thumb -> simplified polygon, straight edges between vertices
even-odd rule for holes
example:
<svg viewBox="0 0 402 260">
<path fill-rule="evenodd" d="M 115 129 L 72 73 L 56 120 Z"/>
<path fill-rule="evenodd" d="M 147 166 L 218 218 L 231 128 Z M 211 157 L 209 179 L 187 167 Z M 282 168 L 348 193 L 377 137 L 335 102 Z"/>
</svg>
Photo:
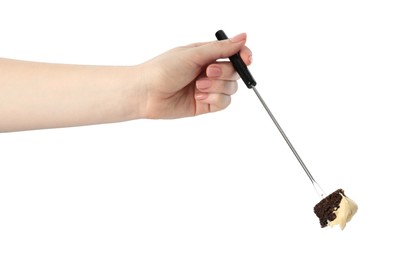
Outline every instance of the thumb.
<svg viewBox="0 0 402 260">
<path fill-rule="evenodd" d="M 195 52 L 193 58 L 196 63 L 202 66 L 210 63 L 220 58 L 227 58 L 239 52 L 245 44 L 247 36 L 245 32 L 226 40 L 216 41 L 210 42 L 199 46 L 194 48 L 193 51 Z"/>
</svg>

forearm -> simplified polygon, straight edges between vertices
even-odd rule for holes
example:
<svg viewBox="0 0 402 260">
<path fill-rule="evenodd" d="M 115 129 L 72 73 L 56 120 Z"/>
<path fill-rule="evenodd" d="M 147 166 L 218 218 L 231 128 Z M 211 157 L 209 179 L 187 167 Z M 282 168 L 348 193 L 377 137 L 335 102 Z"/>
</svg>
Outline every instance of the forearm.
<svg viewBox="0 0 402 260">
<path fill-rule="evenodd" d="M 139 82 L 140 73 L 135 73 L 137 67 L 123 66 L 89 66 L 75 65 L 53 64 L 0 59 L 0 132 L 15 131 L 34 129 L 64 127 L 115 122 L 133 119 L 141 117 L 141 96 Z"/>
</svg>

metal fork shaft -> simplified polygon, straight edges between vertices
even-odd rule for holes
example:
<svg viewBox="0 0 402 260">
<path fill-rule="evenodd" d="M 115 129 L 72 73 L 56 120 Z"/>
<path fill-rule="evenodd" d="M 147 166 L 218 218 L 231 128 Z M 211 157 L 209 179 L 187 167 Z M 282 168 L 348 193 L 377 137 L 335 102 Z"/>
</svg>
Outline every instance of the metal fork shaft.
<svg viewBox="0 0 402 260">
<path fill-rule="evenodd" d="M 279 131 L 284 139 L 304 170 L 307 175 L 312 183 L 318 195 L 322 198 L 325 196 L 325 193 L 320 186 L 316 181 L 297 152 L 292 144 L 281 127 L 276 119 L 261 96 L 257 90 L 255 86 L 252 88 L 260 101 L 269 115 Z"/>
</svg>

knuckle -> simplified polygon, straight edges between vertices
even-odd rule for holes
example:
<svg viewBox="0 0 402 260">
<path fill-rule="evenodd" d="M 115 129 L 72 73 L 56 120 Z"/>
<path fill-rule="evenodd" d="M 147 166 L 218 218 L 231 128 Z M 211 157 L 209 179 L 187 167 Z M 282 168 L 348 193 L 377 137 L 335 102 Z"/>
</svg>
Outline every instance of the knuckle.
<svg viewBox="0 0 402 260">
<path fill-rule="evenodd" d="M 238 89 L 238 85 L 237 81 L 233 81 L 232 85 L 231 86 L 231 93 L 229 94 L 235 94 L 236 93 Z"/>
</svg>

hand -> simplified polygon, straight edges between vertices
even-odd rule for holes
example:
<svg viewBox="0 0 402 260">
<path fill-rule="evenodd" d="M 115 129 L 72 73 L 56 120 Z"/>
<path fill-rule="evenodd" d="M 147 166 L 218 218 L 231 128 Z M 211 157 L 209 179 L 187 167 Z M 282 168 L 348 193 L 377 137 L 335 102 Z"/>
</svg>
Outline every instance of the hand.
<svg viewBox="0 0 402 260">
<path fill-rule="evenodd" d="M 142 77 L 143 85 L 142 93 L 139 96 L 143 97 L 142 105 L 144 113 L 143 118 L 175 118 L 199 115 L 205 113 L 219 111 L 226 108 L 231 103 L 231 97 L 237 90 L 237 80 L 240 78 L 229 61 L 216 61 L 221 58 L 227 58 L 239 52 L 246 65 L 251 64 L 251 51 L 245 46 L 246 38 L 246 34 L 244 33 L 227 40 L 202 43 L 197 43 L 182 47 L 175 48 L 140 65 L 139 65 Z"/>
<path fill-rule="evenodd" d="M 245 46 L 246 34 L 241 34 L 228 40 L 194 44 L 173 49 L 142 64 L 134 66 L 105 66 L 58 64 L 0 59 L 0 132 L 76 126 L 126 121 L 141 118 L 175 118 L 198 115 L 221 110 L 230 105 L 231 95 L 236 92 L 238 76 L 230 62 L 216 61 L 221 58 L 226 58 L 239 52 L 242 58 L 248 66 L 251 62 L 251 51 Z"/>
</svg>

